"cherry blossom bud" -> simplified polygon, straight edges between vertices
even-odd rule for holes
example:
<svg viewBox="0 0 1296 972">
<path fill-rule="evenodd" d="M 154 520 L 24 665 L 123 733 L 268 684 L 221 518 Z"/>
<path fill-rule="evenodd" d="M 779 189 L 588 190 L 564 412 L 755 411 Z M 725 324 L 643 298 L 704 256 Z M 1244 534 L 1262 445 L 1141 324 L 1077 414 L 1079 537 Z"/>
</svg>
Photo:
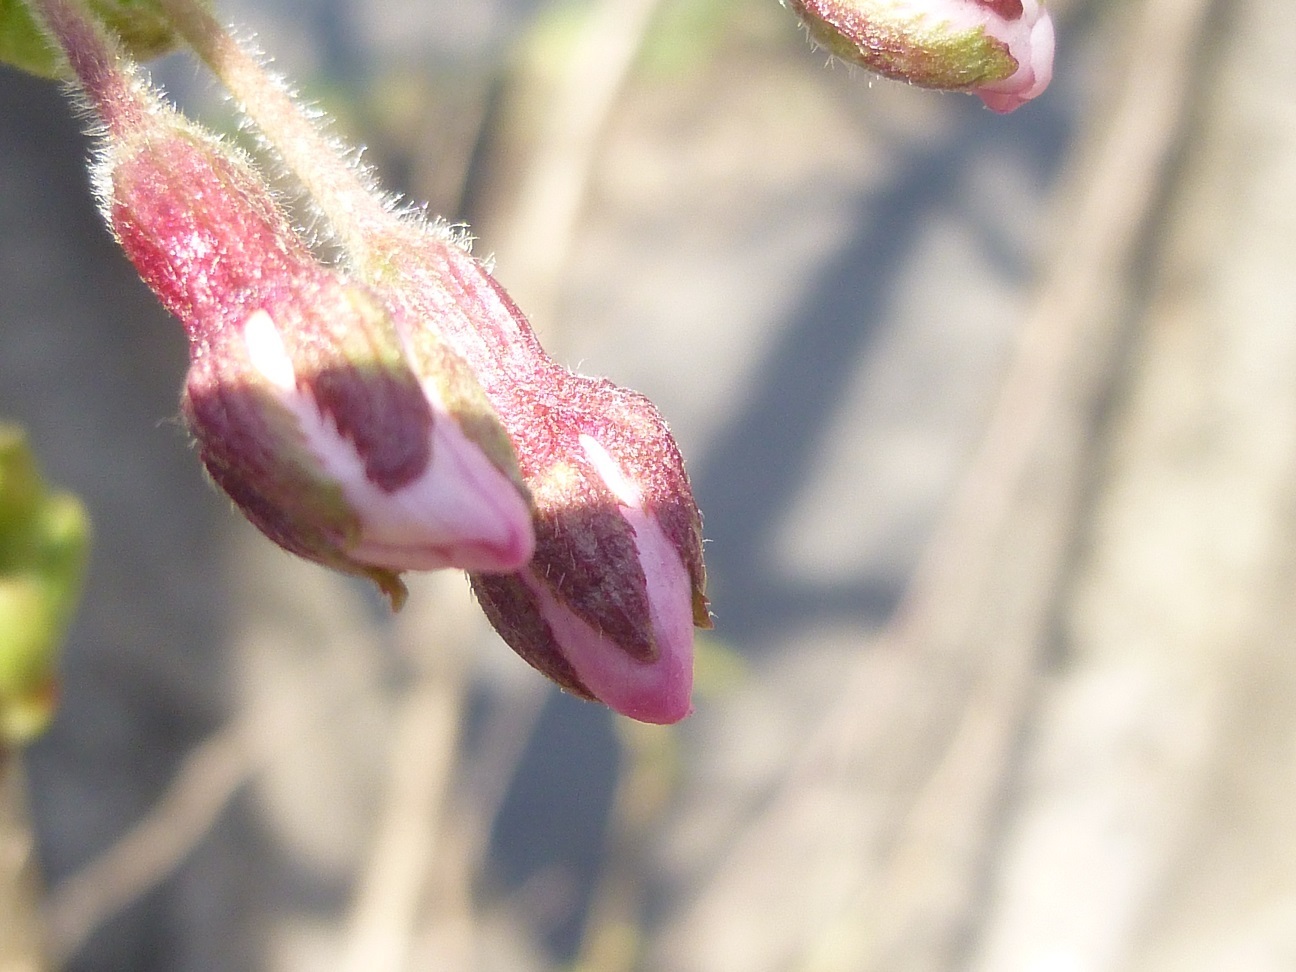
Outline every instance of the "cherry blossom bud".
<svg viewBox="0 0 1296 972">
<path fill-rule="evenodd" d="M 371 576 L 392 591 L 394 572 L 451 567 L 487 571 L 512 570 L 528 562 L 533 542 L 528 506 L 507 443 L 470 372 L 430 334 L 408 351 L 392 314 L 366 289 L 317 264 L 280 217 L 254 173 L 210 144 L 181 133 L 154 133 L 127 151 L 113 151 L 105 196 L 113 229 L 143 278 L 185 325 L 190 337 L 192 365 L 186 382 L 184 411 L 211 474 L 262 532 L 295 553 L 334 567 Z"/>
<path fill-rule="evenodd" d="M 472 575 L 473 587 L 487 616 L 507 643 L 532 665 L 569 691 L 644 722 L 674 723 L 691 710 L 694 626 L 709 627 L 699 514 L 679 451 L 664 420 L 648 399 L 605 380 L 576 375 L 554 362 L 543 350 L 525 318 L 482 265 L 442 231 L 408 219 L 390 227 L 390 237 L 370 242 L 384 296 L 408 313 L 436 315 L 446 335 L 469 362 L 510 437 L 534 505 L 535 556 L 525 569 L 511 574 Z"/>
<path fill-rule="evenodd" d="M 281 546 L 310 560 L 374 579 L 398 607 L 405 593 L 398 572 L 453 567 L 482 571 L 514 571 L 529 561 L 534 543 L 529 504 L 508 440 L 471 372 L 423 320 L 394 315 L 369 289 L 320 264 L 282 215 L 271 193 L 250 163 L 164 105 L 62 0 L 42 0 L 52 25 L 105 127 L 105 143 L 95 170 L 103 215 L 144 281 L 186 328 L 192 357 L 182 406 L 207 470 L 254 524 Z"/>
<path fill-rule="evenodd" d="M 473 577 L 473 587 L 491 623 L 524 659 L 569 691 L 646 723 L 674 723 L 691 712 L 694 626 L 709 627 L 699 517 L 679 453 L 664 421 L 647 398 L 608 383 L 554 370 L 555 391 L 565 406 L 520 449 L 520 459 L 536 504 L 537 554 L 529 567 L 516 574 Z"/>
<path fill-rule="evenodd" d="M 975 93 L 994 111 L 1008 113 L 1042 93 L 1051 80 L 1054 45 L 1054 28 L 1041 0 L 786 0 L 807 26 L 813 38 L 834 54 L 882 75 L 926 87 Z"/>
</svg>

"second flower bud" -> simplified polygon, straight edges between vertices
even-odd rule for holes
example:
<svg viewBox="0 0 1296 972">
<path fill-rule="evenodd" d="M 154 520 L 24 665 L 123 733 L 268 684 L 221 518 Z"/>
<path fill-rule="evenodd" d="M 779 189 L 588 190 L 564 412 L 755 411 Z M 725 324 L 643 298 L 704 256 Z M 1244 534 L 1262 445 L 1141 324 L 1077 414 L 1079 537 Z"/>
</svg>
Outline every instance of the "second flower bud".
<svg viewBox="0 0 1296 972">
<path fill-rule="evenodd" d="M 438 336 L 430 322 L 400 319 L 364 285 L 319 262 L 284 217 L 268 187 L 246 159 L 171 110 L 121 62 L 94 47 L 95 35 L 74 22 L 65 34 L 87 91 L 103 122 L 107 140 L 95 173 L 102 209 L 114 234 L 146 283 L 183 324 L 191 347 L 183 410 L 207 470 L 255 526 L 285 549 L 324 565 L 374 579 L 398 606 L 405 595 L 399 572 L 454 567 L 490 573 L 516 570 L 530 561 L 535 546 L 529 502 L 510 443 L 469 368 Z"/>
</svg>

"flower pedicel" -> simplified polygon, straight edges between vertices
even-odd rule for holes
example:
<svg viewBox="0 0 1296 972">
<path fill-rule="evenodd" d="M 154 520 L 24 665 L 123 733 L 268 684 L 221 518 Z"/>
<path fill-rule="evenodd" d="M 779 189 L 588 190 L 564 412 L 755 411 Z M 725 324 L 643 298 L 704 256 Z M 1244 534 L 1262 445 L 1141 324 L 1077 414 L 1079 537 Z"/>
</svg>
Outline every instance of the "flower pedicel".
<svg viewBox="0 0 1296 972">
<path fill-rule="evenodd" d="M 806 25 L 812 37 L 832 53 L 882 75 L 926 87 L 966 91 L 977 94 L 993 111 L 1008 113 L 1042 93 L 1051 81 L 1054 46 L 1054 28 L 1041 0 L 785 0 Z"/>
</svg>

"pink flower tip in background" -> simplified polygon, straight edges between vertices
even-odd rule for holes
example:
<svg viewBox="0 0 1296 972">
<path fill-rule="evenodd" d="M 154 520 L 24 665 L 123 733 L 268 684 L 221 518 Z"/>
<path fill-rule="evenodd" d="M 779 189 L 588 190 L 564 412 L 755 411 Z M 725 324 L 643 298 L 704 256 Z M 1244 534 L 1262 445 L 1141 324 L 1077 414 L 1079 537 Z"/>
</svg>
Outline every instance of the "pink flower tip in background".
<svg viewBox="0 0 1296 972">
<path fill-rule="evenodd" d="M 836 55 L 888 77 L 931 88 L 977 93 L 992 110 L 1006 114 L 1041 94 L 1051 81 L 1055 31 L 1041 0 L 785 0 L 805 23 L 812 37 Z"/>
<path fill-rule="evenodd" d="M 1040 95 L 1050 84 L 1052 77 L 1055 38 L 1052 20 L 1042 6 L 1043 0 L 979 0 L 982 6 L 992 8 L 986 26 L 986 35 L 1004 44 L 1017 64 L 1017 69 L 1002 81 L 982 83 L 972 90 L 993 110 L 1000 113 L 1008 113 Z"/>
</svg>

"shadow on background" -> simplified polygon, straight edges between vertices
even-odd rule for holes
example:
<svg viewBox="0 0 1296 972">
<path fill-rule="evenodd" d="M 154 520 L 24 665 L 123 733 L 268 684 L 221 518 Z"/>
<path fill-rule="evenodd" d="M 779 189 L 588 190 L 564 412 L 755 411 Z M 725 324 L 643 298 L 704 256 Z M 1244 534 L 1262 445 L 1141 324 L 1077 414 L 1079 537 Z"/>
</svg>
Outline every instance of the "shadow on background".
<svg viewBox="0 0 1296 972">
<path fill-rule="evenodd" d="M 916 145 L 893 165 L 894 176 L 883 188 L 861 199 L 853 221 L 858 234 L 806 289 L 798 309 L 788 317 L 771 351 L 748 386 L 750 397 L 731 408 L 737 419 L 690 468 L 706 521 L 708 568 L 723 594 L 717 602 L 722 637 L 750 652 L 772 647 L 783 636 L 813 622 L 838 621 L 871 628 L 886 620 L 899 598 L 917 550 L 897 551 L 906 562 L 890 565 L 882 575 L 863 575 L 832 584 L 799 584 L 770 569 L 771 534 L 813 472 L 814 458 L 823 445 L 819 432 L 829 428 L 853 378 L 892 319 L 892 306 L 927 224 L 937 213 L 966 210 L 967 173 L 1011 143 L 1037 181 L 1022 192 L 1044 194 L 1055 180 L 1074 132 L 1074 103 L 1059 91 L 1009 117 L 994 116 L 969 97 L 959 109 L 956 122 L 931 142 Z M 982 221 L 977 234 L 1004 277 L 1025 287 L 1032 269 L 1002 244 L 1000 231 Z M 930 267 L 934 287 L 940 285 L 940 267 Z"/>
</svg>

